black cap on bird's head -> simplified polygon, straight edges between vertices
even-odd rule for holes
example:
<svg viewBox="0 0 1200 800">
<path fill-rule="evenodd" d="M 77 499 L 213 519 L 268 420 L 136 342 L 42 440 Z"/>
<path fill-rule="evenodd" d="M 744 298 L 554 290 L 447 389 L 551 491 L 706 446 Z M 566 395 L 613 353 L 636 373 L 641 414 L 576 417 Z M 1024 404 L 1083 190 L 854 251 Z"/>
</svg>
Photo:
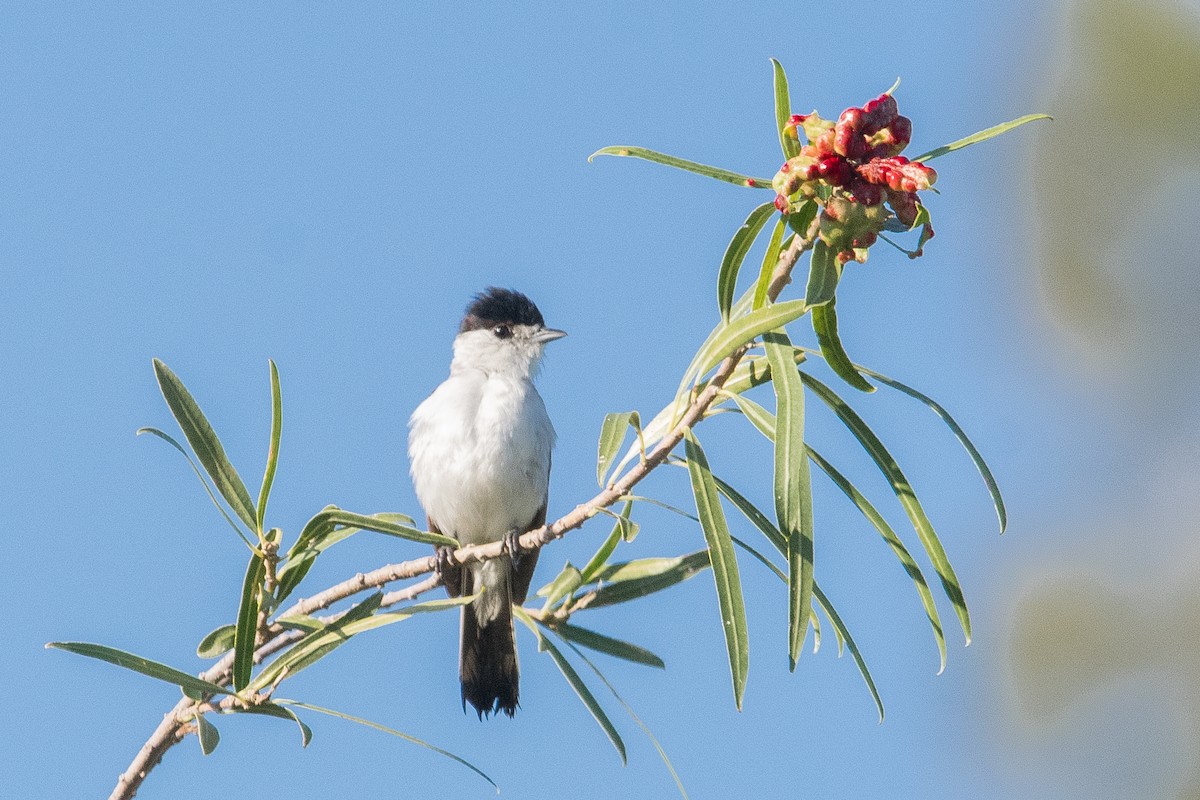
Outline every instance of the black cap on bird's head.
<svg viewBox="0 0 1200 800">
<path fill-rule="evenodd" d="M 461 333 L 473 330 L 494 328 L 499 325 L 524 325 L 544 327 L 544 319 L 538 308 L 526 295 L 512 290 L 493 287 L 488 287 L 484 292 L 477 294 L 466 310 L 459 331 Z"/>
</svg>

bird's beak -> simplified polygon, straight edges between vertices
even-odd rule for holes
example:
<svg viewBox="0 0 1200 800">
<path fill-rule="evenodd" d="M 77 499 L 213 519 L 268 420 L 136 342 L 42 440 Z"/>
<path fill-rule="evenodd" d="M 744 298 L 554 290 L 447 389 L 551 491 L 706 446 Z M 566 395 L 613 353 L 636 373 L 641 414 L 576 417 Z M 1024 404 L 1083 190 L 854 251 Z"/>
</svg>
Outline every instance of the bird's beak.
<svg viewBox="0 0 1200 800">
<path fill-rule="evenodd" d="M 534 338 L 537 343 L 543 344 L 565 337 L 567 334 L 564 330 L 544 328 L 536 333 Z"/>
</svg>

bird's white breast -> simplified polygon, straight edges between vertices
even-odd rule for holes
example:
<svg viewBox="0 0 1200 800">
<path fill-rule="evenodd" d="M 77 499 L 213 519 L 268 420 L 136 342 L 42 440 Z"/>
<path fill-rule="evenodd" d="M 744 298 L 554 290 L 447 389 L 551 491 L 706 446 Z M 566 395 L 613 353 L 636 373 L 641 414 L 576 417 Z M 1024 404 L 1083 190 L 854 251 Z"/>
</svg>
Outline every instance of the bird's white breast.
<svg viewBox="0 0 1200 800">
<path fill-rule="evenodd" d="M 555 435 L 542 400 L 529 379 L 491 375 L 479 370 L 460 370 L 443 383 L 415 410 L 409 423 L 409 452 L 414 489 L 423 508 L 440 530 L 464 543 L 481 543 L 499 540 L 510 530 L 527 525 L 546 501 L 551 452 Z"/>
</svg>

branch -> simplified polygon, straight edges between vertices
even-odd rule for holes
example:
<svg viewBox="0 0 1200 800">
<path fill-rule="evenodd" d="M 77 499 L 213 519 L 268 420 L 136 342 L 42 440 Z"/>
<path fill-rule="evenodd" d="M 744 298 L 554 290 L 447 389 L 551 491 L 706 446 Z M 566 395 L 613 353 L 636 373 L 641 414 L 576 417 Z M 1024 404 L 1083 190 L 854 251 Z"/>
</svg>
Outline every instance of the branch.
<svg viewBox="0 0 1200 800">
<path fill-rule="evenodd" d="M 519 541 L 525 549 L 539 548 L 580 527 L 600 510 L 616 503 L 664 461 L 682 440 L 686 432 L 702 419 L 749 348 L 748 343 L 727 356 L 701 391 L 693 397 L 681 419 L 645 458 L 595 496 L 552 523 L 522 534 Z M 198 710 L 196 701 L 184 697 L 166 715 L 118 781 L 108 800 L 128 800 L 133 797 L 148 773 L 160 762 L 165 752 L 187 735 L 189 724 Z M 382 567 L 353 577 L 297 602 L 276 617 L 278 621 L 293 616 L 310 615 L 365 590 L 431 573 L 435 567 L 435 557 L 428 556 Z M 781 253 L 769 285 L 768 296 L 773 303 L 791 280 L 791 274 L 801 255 L 812 247 L 816 234 L 815 221 L 807 236 L 793 236 L 790 245 Z M 254 656 L 257 664 L 301 637 L 303 632 L 285 628 L 277 622 L 259 629 L 264 633 Z M 504 556 L 503 542 L 464 546 L 455 551 L 455 557 L 462 565 Z M 383 607 L 412 599 L 440 585 L 440 577 L 433 575 L 423 581 L 385 595 Z M 233 657 L 232 651 L 199 676 L 221 686 L 230 684 Z"/>
</svg>

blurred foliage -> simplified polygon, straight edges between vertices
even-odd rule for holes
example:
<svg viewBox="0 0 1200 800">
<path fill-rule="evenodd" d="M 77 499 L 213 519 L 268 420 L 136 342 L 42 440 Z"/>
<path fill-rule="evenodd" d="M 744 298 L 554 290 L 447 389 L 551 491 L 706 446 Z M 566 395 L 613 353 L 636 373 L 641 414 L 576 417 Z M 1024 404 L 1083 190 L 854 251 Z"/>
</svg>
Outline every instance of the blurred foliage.
<svg viewBox="0 0 1200 800">
<path fill-rule="evenodd" d="M 1193 304 L 1200 287 L 1192 262 L 1198 239 L 1186 188 L 1196 186 L 1194 172 L 1200 165 L 1200 147 L 1193 135 L 1200 106 L 1200 25 L 1195 14 L 1171 3 L 1089 0 L 1068 5 L 1064 41 L 1047 51 L 1060 53 L 1049 106 L 1054 109 L 1055 124 L 1038 128 L 1029 163 L 1032 190 L 1028 196 L 1039 231 L 1040 277 L 1050 312 L 1078 336 L 1103 368 L 1110 368 L 1112 347 L 1136 347 L 1139 358 L 1119 360 L 1123 367 L 1175 368 L 1191 351 L 1200 320 Z"/>
</svg>

